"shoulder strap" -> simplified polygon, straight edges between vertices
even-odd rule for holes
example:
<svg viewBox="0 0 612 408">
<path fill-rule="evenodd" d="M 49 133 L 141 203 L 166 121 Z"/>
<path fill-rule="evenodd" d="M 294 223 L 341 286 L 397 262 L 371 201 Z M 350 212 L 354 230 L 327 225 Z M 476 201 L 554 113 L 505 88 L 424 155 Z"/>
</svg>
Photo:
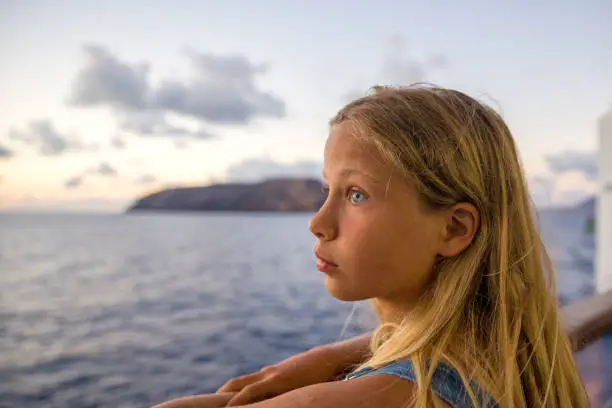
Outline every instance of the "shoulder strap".
<svg viewBox="0 0 612 408">
<path fill-rule="evenodd" d="M 473 408 L 472 402 L 458 372 L 453 368 L 444 363 L 440 362 L 436 368 L 433 375 L 431 385 L 432 391 L 443 400 L 454 408 L 462 408 L 466 407 Z M 347 376 L 347 380 L 371 375 L 384 374 L 392 375 L 417 383 L 415 370 L 411 360 L 400 360 L 375 370 L 368 368 L 360 370 Z M 479 401 L 479 406 L 486 407 L 498 407 L 487 395 L 483 393 L 478 384 L 472 382 L 471 387 L 476 396 Z"/>
</svg>

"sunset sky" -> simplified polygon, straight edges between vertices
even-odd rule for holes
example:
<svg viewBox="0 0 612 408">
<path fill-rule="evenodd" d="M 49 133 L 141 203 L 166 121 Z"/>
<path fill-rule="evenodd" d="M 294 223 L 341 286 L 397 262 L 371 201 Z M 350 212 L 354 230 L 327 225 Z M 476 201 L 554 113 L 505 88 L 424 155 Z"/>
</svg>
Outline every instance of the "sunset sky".
<svg viewBox="0 0 612 408">
<path fill-rule="evenodd" d="M 372 85 L 425 81 L 462 90 L 491 104 L 503 114 L 516 137 L 536 202 L 542 206 L 572 204 L 596 192 L 597 120 L 612 104 L 612 3 L 608 1 L 516 1 L 490 7 L 486 1 L 279 1 L 113 1 L 2 1 L 0 10 L 0 209 L 121 211 L 136 196 L 171 185 L 207 184 L 213 181 L 252 180 L 281 175 L 319 176 L 328 120 L 349 98 L 361 95 Z"/>
</svg>

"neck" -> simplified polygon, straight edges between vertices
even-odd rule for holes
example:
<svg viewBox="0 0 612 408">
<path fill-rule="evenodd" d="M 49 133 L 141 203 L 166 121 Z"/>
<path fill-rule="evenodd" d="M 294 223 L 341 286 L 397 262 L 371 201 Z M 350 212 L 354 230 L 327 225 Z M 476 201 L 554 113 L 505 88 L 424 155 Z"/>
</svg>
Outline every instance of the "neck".
<svg viewBox="0 0 612 408">
<path fill-rule="evenodd" d="M 378 305 L 381 323 L 400 324 L 408 312 L 412 309 L 413 305 L 404 301 L 402 302 L 395 300 L 387 298 L 376 298 L 377 305 Z"/>
</svg>

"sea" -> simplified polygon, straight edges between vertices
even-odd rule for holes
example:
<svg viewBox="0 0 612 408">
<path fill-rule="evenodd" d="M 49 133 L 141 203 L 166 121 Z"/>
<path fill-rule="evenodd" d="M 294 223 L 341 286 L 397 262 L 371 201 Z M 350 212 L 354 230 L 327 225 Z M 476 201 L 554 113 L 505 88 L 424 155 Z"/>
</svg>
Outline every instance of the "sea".
<svg viewBox="0 0 612 408">
<path fill-rule="evenodd" d="M 306 227 L 311 214 L 153 213 L 103 215 L 69 214 L 0 214 L 0 407 L 148 407 L 179 396 L 213 392 L 232 377 L 249 373 L 310 348 L 360 334 L 372 328 L 375 320 L 367 302 L 343 303 L 326 293 L 323 275 L 316 270 L 312 252 L 314 240 Z M 583 219 L 559 211 L 543 212 L 540 221 L 543 237 L 556 265 L 559 294 L 564 305 L 594 294 L 593 261 L 595 245 L 592 234 L 585 231 Z M 612 402 L 612 336 L 606 336 L 577 354 L 577 360 L 594 407 L 602 407 Z"/>
</svg>

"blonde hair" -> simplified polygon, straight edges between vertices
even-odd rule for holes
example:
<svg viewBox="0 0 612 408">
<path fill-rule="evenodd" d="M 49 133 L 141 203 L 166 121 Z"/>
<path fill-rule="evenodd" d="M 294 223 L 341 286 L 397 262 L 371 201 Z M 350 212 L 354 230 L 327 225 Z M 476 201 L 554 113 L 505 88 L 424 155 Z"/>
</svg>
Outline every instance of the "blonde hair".
<svg viewBox="0 0 612 408">
<path fill-rule="evenodd" d="M 513 137 L 500 115 L 489 107 L 458 91 L 419 85 L 408 87 L 374 87 L 372 94 L 348 103 L 331 121 L 331 125 L 346 122 L 354 124 L 360 138 L 374 145 L 383 158 L 414 183 L 425 207 L 432 211 L 447 208 L 459 202 L 469 202 L 479 210 L 480 228 L 470 246 L 456 257 L 437 259 L 434 268 L 435 278 L 413 310 L 398 324 L 384 323 L 376 330 L 371 343 L 372 356 L 358 368 L 371 367 L 377 368 L 401 359 L 412 359 L 417 375 L 416 407 L 427 407 L 431 402 L 430 384 L 435 367 L 441 361 L 452 366 L 459 372 L 475 406 L 481 397 L 469 385 L 473 378 L 501 407 L 567 407 L 576 408 L 588 406 L 588 400 L 573 358 L 571 346 L 562 329 L 552 264 L 534 222 L 535 215 Z"/>
</svg>

